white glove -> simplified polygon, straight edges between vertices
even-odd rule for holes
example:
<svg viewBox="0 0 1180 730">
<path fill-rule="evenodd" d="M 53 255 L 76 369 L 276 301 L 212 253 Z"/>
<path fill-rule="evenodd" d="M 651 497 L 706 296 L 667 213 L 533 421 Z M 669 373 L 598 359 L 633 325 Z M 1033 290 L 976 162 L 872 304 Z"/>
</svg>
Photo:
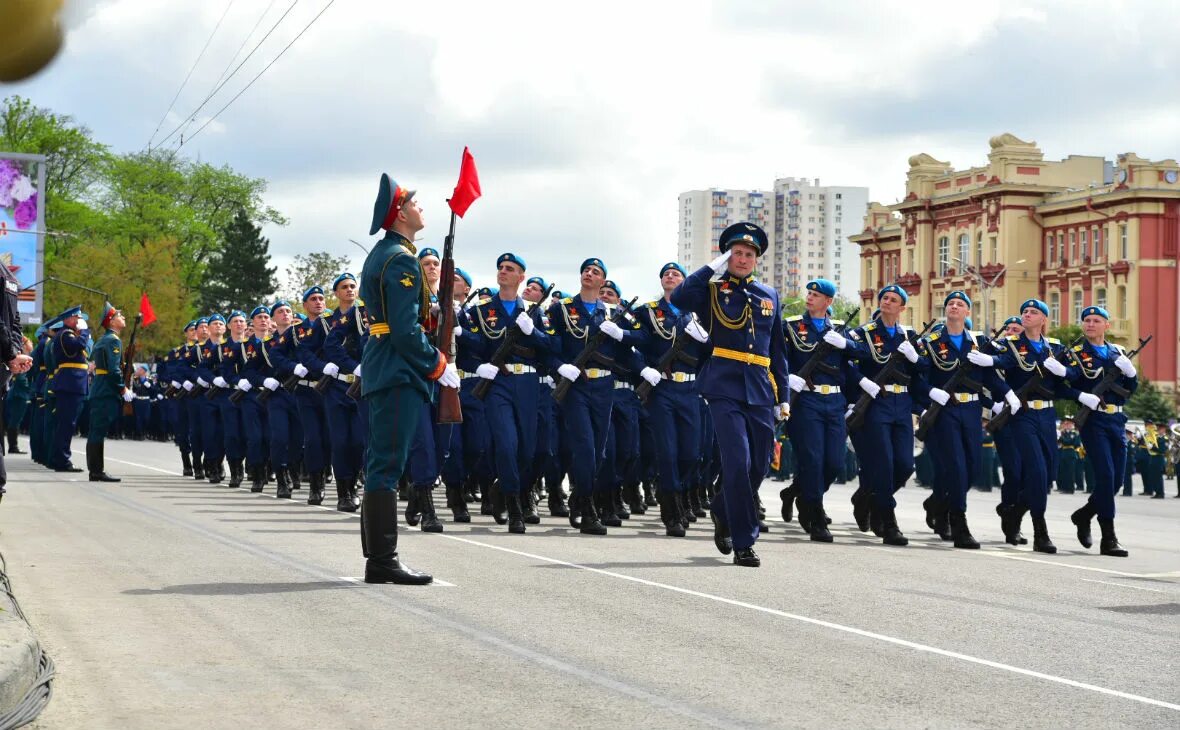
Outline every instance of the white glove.
<svg viewBox="0 0 1180 730">
<path fill-rule="evenodd" d="M 711 267 L 716 274 L 721 274 L 727 270 L 727 264 L 732 252 L 731 251 L 727 251 L 709 263 L 710 269 Z"/>
<path fill-rule="evenodd" d="M 228 383 L 220 376 L 215 377 L 213 382 L 217 387 L 222 388 L 229 388 Z"/>
<path fill-rule="evenodd" d="M 452 363 L 448 363 L 445 368 L 443 373 L 438 381 L 443 387 L 452 388 L 459 388 L 461 384 L 461 380 L 456 365 Z"/>
<path fill-rule="evenodd" d="M 968 352 L 967 359 L 973 364 L 979 367 L 993 367 L 995 361 L 994 357 L 987 355 L 976 350 L 972 350 Z"/>
<path fill-rule="evenodd" d="M 185 380 L 183 385 L 184 390 L 191 392 L 194 388 L 194 384 L 190 381 Z"/>
<path fill-rule="evenodd" d="M 339 367 L 335 363 L 327 362 L 323 367 L 322 371 L 323 375 L 331 377 L 336 377 L 339 373 Z"/>
<path fill-rule="evenodd" d="M 691 320 L 685 327 L 685 333 L 687 334 L 700 343 L 706 343 L 709 338 L 708 334 L 695 320 Z"/>
<path fill-rule="evenodd" d="M 461 326 L 457 325 L 453 328 L 453 332 L 452 336 L 456 339 L 460 337 L 463 331 Z"/>
<path fill-rule="evenodd" d="M 362 368 L 361 364 L 358 364 L 354 370 L 352 374 L 356 377 L 361 377 L 361 372 Z"/>
<path fill-rule="evenodd" d="M 803 391 L 806 386 L 806 381 L 802 378 L 792 373 L 788 375 L 788 386 L 790 390 L 797 392 Z"/>
<path fill-rule="evenodd" d="M 1101 402 L 1099 397 L 1091 393 L 1080 393 L 1077 400 L 1081 404 L 1091 410 L 1097 410 L 1099 407 Z"/>
<path fill-rule="evenodd" d="M 203 379 L 199 377 L 197 379 L 197 383 L 203 387 L 208 387 L 209 383 Z"/>
<path fill-rule="evenodd" d="M 1064 377 L 1067 371 L 1064 365 L 1059 361 L 1052 357 L 1045 359 L 1043 364 L 1050 373 L 1059 377 Z"/>
<path fill-rule="evenodd" d="M 1122 373 L 1125 377 L 1132 378 L 1136 377 L 1137 373 L 1133 364 L 1130 359 L 1125 356 L 1120 354 L 1116 359 L 1114 364 Z"/>
<path fill-rule="evenodd" d="M 624 334 L 623 329 L 613 322 L 608 320 L 602 323 L 600 330 L 608 336 L 617 341 L 622 341 Z"/>
<path fill-rule="evenodd" d="M 275 378 L 267 377 L 264 381 L 263 385 L 269 390 L 276 391 L 280 387 L 280 383 Z"/>
<path fill-rule="evenodd" d="M 652 386 L 656 386 L 662 379 L 660 372 L 650 367 L 644 367 L 640 372 L 640 377 L 642 378 Z"/>
<path fill-rule="evenodd" d="M 862 377 L 859 382 L 861 389 L 875 399 L 879 394 L 882 387 L 866 377 Z"/>
<path fill-rule="evenodd" d="M 910 363 L 918 363 L 918 354 L 910 341 L 906 340 L 897 347 L 897 351 L 901 353 Z"/>
<path fill-rule="evenodd" d="M 294 368 L 294 374 L 301 378 L 303 378 L 307 376 L 309 372 L 307 368 L 303 364 L 297 363 Z"/>
<path fill-rule="evenodd" d="M 252 389 L 251 383 L 247 379 L 243 378 L 238 381 L 237 386 L 238 389 L 244 392 L 247 392 Z"/>
<path fill-rule="evenodd" d="M 929 392 L 930 398 L 941 406 L 945 406 L 949 399 L 949 393 L 942 389 L 936 387 L 932 387 Z"/>
<path fill-rule="evenodd" d="M 176 389 L 180 389 L 181 385 L 178 381 L 174 381 L 169 382 L 171 386 Z"/>
<path fill-rule="evenodd" d="M 845 415 L 845 419 L 848 419 L 852 414 L 855 409 L 855 404 L 849 404 L 846 409 Z"/>
<path fill-rule="evenodd" d="M 128 403 L 130 403 L 134 400 L 135 396 L 134 397 L 134 392 L 130 390 L 126 390 L 123 394 L 123 400 Z"/>
<path fill-rule="evenodd" d="M 499 373 L 499 369 L 490 363 L 482 363 L 476 367 L 476 374 L 481 378 L 489 380 L 494 380 Z"/>
<path fill-rule="evenodd" d="M 1005 399 L 1009 406 L 1011 414 L 1014 414 L 1018 412 L 1022 406 L 1019 399 L 1013 390 L 1009 390 L 1005 397 Z"/>
<path fill-rule="evenodd" d="M 557 369 L 558 374 L 570 381 L 576 381 L 582 374 L 580 369 L 573 365 L 567 363 L 559 366 Z"/>
<path fill-rule="evenodd" d="M 774 407 L 774 411 L 776 420 L 784 421 L 790 418 L 790 408 L 788 403 L 784 402 L 778 404 Z"/>
<path fill-rule="evenodd" d="M 161 395 L 157 395 L 156 400 L 158 401 L 162 401 L 165 399 L 164 395 L 160 394 Z"/>
<path fill-rule="evenodd" d="M 823 336 L 823 340 L 834 347 L 842 350 L 846 348 L 848 343 L 847 339 L 842 335 L 834 330 L 828 330 Z"/>
<path fill-rule="evenodd" d="M 531 317 L 526 313 L 522 311 L 517 316 L 515 320 L 516 325 L 524 335 L 528 336 L 533 334 L 535 327 Z"/>
<path fill-rule="evenodd" d="M 1004 403 L 996 403 L 992 406 L 991 411 L 993 415 L 998 415 L 1002 411 Z"/>
</svg>

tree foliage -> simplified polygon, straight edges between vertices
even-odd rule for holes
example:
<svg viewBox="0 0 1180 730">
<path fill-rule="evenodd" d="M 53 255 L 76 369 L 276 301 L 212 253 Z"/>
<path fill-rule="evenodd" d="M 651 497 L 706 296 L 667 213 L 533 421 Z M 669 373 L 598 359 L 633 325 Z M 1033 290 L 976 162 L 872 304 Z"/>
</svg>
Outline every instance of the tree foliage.
<svg viewBox="0 0 1180 730">
<path fill-rule="evenodd" d="M 287 270 L 287 279 L 284 295 L 291 301 L 293 308 L 301 309 L 302 294 L 314 284 L 324 287 L 329 309 L 336 306 L 336 300 L 329 288 L 336 277 L 349 269 L 351 262 L 348 255 L 337 256 L 325 251 L 296 256 L 292 264 Z"/>
<path fill-rule="evenodd" d="M 222 233 L 224 247 L 211 257 L 206 278 L 198 293 L 198 309 L 203 312 L 227 312 L 237 309 L 249 314 L 253 307 L 270 299 L 277 290 L 276 267 L 269 266 L 269 240 L 261 235 L 261 229 L 253 223 L 245 210 L 240 210 Z"/>
<path fill-rule="evenodd" d="M 1126 413 L 1129 418 L 1151 420 L 1157 423 L 1166 423 L 1176 417 L 1176 411 L 1174 403 L 1168 398 L 1149 380 L 1140 375 L 1138 388 L 1129 400 L 1126 406 Z"/>
</svg>

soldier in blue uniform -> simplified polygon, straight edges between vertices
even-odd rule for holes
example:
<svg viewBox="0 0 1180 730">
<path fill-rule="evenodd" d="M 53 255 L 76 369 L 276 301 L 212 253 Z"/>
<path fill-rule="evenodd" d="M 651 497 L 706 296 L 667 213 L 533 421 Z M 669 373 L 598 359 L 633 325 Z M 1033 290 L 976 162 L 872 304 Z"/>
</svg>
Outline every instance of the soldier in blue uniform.
<svg viewBox="0 0 1180 730">
<path fill-rule="evenodd" d="M 1019 525 L 1013 521 L 1017 513 L 1017 506 L 1019 487 L 1019 476 L 1016 472 L 1018 460 L 1010 426 L 1006 426 L 994 432 L 994 441 L 1001 471 L 1001 498 L 995 509 L 1001 520 L 1001 527 L 1007 543 L 1015 545 L 1027 544 L 1027 540 L 1020 531 Z M 1004 321 L 1000 339 L 1018 336 L 1024 331 L 1022 317 L 1013 315 Z M 994 397 L 989 408 L 989 417 L 994 417 L 1004 408 L 1006 400 L 1001 397 Z M 994 348 L 994 343 L 990 343 L 989 347 Z"/>
<path fill-rule="evenodd" d="M 481 363 L 472 355 L 470 346 L 464 347 L 461 336 L 456 339 L 456 362 L 462 382 L 459 395 L 463 422 L 452 426 L 441 475 L 446 491 L 446 504 L 453 512 L 453 518 L 456 523 L 469 523 L 471 518 L 467 508 L 467 489 L 474 490 L 478 462 L 486 456 L 488 439 L 482 401 L 473 397 L 474 386 L 480 381 L 474 370 Z M 472 287 L 472 277 L 461 268 L 456 268 L 453 283 L 454 302 L 461 307 L 465 304 Z M 465 333 L 469 330 L 469 307 L 456 313 L 456 321 Z"/>
<path fill-rule="evenodd" d="M 246 478 L 251 482 L 251 491 L 257 493 L 263 491 L 267 476 L 267 460 L 269 452 L 266 434 L 270 425 L 266 416 L 266 405 L 258 401 L 258 396 L 274 372 L 267 359 L 265 337 L 269 329 L 270 309 L 265 305 L 258 305 L 251 311 L 250 318 L 253 334 L 235 346 L 239 354 L 234 359 L 233 368 L 237 369 L 238 380 L 232 382 L 235 388 L 245 394 L 239 401 L 243 431 L 245 438 L 245 464 Z"/>
<path fill-rule="evenodd" d="M 336 380 L 325 394 L 325 410 L 331 438 L 331 457 L 337 495 L 337 511 L 354 512 L 360 506 L 356 489 L 358 478 L 364 466 L 364 454 L 367 441 L 367 414 L 362 400 L 359 404 L 347 395 L 348 390 L 361 374 L 361 359 L 368 336 L 368 327 L 365 306 L 357 304 L 358 286 L 355 275 L 345 272 L 336 278 L 331 286 L 339 304 L 329 317 L 330 329 L 324 343 L 324 375 Z"/>
<path fill-rule="evenodd" d="M 135 398 L 133 392 L 126 389 L 123 381 L 122 344 L 119 336 L 125 327 L 125 320 L 121 312 L 107 302 L 99 325 L 106 331 L 93 346 L 92 356 L 94 379 L 88 394 L 91 418 L 87 435 L 87 461 L 89 481 L 118 482 L 122 480 L 105 473 L 104 449 L 107 432 L 120 414 L 121 401 L 130 402 Z"/>
<path fill-rule="evenodd" d="M 547 361 L 540 363 L 537 406 L 537 437 L 532 472 L 537 491 L 543 483 L 550 515 L 556 517 L 568 517 L 567 497 L 562 486 L 560 458 L 560 434 L 557 404 L 553 401 L 552 394 L 555 386 L 554 372 L 550 370 Z M 528 279 L 522 298 L 541 307 L 542 326 L 546 331 L 551 328 L 545 311 L 549 305 L 543 298 L 548 285 L 544 278 L 535 276 Z"/>
<path fill-rule="evenodd" d="M 275 328 L 264 344 L 262 352 L 266 375 L 261 386 L 272 392 L 266 403 L 270 442 L 270 459 L 276 478 L 276 497 L 290 499 L 293 490 L 299 489 L 300 465 L 303 441 L 301 425 L 295 398 L 282 384 L 289 379 L 301 377 L 300 370 L 306 372 L 294 355 L 293 310 L 285 300 L 277 300 L 271 308 L 271 319 Z"/>
<path fill-rule="evenodd" d="M 227 324 L 230 334 L 221 345 L 219 356 L 220 365 L 215 374 L 212 385 L 217 389 L 214 398 L 221 420 L 225 456 L 229 467 L 230 476 L 228 487 L 237 489 L 243 483 L 246 436 L 243 431 L 242 406 L 229 398 L 240 380 L 245 363 L 243 349 L 246 338 L 246 314 L 239 310 L 235 310 L 230 313 Z"/>
<path fill-rule="evenodd" d="M 298 362 L 296 373 L 301 377 L 295 393 L 303 434 L 303 465 L 308 474 L 309 486 L 308 504 L 317 505 L 322 503 L 326 484 L 325 479 L 327 469 L 330 465 L 330 444 L 324 398 L 312 388 L 321 378 L 330 377 L 335 370 L 325 359 L 323 347 L 331 325 L 323 315 L 326 303 L 323 287 L 314 284 L 303 293 L 302 302 L 308 317 L 306 321 L 294 324 L 294 346 L 292 350 Z"/>
<path fill-rule="evenodd" d="M 216 390 L 212 400 L 205 397 L 209 390 L 215 388 L 214 381 L 220 375 L 221 363 L 221 347 L 226 323 L 224 317 L 218 312 L 206 318 L 206 337 L 190 355 L 190 362 L 198 389 L 193 390 L 201 427 L 201 438 L 204 449 L 202 461 L 206 478 L 212 484 L 220 484 L 224 476 L 225 439 L 223 431 L 220 406 L 216 400 Z"/>
<path fill-rule="evenodd" d="M 170 400 L 169 414 L 171 418 L 171 430 L 174 436 L 174 440 L 182 457 L 183 476 L 194 476 L 194 469 L 191 456 L 190 434 L 186 399 L 179 397 L 183 394 L 181 386 L 188 344 L 195 336 L 196 321 L 189 321 L 182 330 L 187 342 L 168 351 L 157 369 L 157 377 L 160 383 L 170 385 L 173 396 Z"/>
<path fill-rule="evenodd" d="M 721 459 L 721 487 L 711 504 L 715 544 L 722 555 L 733 551 L 735 565 L 757 568 L 761 562 L 753 547 L 759 533 L 755 495 L 769 467 L 773 449 L 775 420 L 789 417 L 786 388 L 780 390 L 788 377 L 787 348 L 782 327 L 780 303 L 774 289 L 756 281 L 753 273 L 758 257 L 767 251 L 768 239 L 761 227 L 743 222 L 728 227 L 717 241 L 721 256 L 688 277 L 670 296 L 670 303 L 682 311 L 695 313 L 708 333 L 713 350 L 701 366 L 698 380 L 699 392 L 707 401 L 715 426 Z"/>
<path fill-rule="evenodd" d="M 32 412 L 29 431 L 30 455 L 33 462 L 44 466 L 48 463 L 45 433 L 45 424 L 47 419 L 46 394 L 49 379 L 47 375 L 45 358 L 47 350 L 52 347 L 50 326 L 56 322 L 54 317 L 39 327 L 36 332 L 33 350 L 31 354 L 32 362 L 29 372 L 32 379 Z"/>
<path fill-rule="evenodd" d="M 1127 446 L 1123 434 L 1127 419 L 1123 411 L 1125 399 L 1110 391 L 1100 397 L 1092 393 L 1112 367 L 1119 371 L 1119 385 L 1132 394 L 1138 387 L 1137 371 L 1121 346 L 1106 342 L 1105 335 L 1110 326 L 1108 313 L 1103 307 L 1089 306 L 1081 312 L 1082 328 L 1087 342 L 1074 346 L 1068 353 L 1068 379 L 1078 392 L 1077 401 L 1091 412 L 1081 430 L 1081 438 L 1088 458 L 1093 464 L 1095 481 L 1093 490 L 1085 505 L 1071 514 L 1071 521 L 1075 524 L 1079 541 L 1086 549 L 1092 546 L 1091 521 L 1096 515 L 1101 531 L 1100 554 L 1126 558 L 1129 552 L 1119 544 L 1114 528 L 1115 494 L 1125 469 Z"/>
<path fill-rule="evenodd" d="M 661 267 L 659 277 L 664 296 L 644 306 L 636 316 L 645 335 L 638 348 L 646 364 L 639 375 L 653 386 L 647 404 L 656 460 L 658 485 L 656 496 L 667 537 L 684 537 L 688 525 L 686 492 L 700 461 L 701 427 L 701 401 L 696 384 L 698 368 L 708 351 L 708 335 L 691 311 L 683 311 L 671 302 L 671 294 L 686 280 L 686 272 L 680 264 L 671 261 Z M 686 358 L 673 363 L 669 373 L 655 369 L 659 362 L 678 342 Z"/>
<path fill-rule="evenodd" d="M 55 368 L 52 379 L 52 388 L 55 400 L 55 422 L 54 435 L 50 455 L 50 464 L 56 472 L 82 472 L 72 464 L 71 441 L 76 429 L 78 418 L 89 390 L 87 358 L 90 344 L 88 330 L 79 330 L 82 308 L 78 306 L 66 310 L 58 316 L 63 328 L 54 340 L 54 360 Z"/>
<path fill-rule="evenodd" d="M 137 366 L 132 382 L 134 426 L 134 440 L 143 440 L 148 437 L 155 438 L 152 426 L 153 412 L 157 407 L 156 397 L 158 393 L 155 385 L 151 380 L 145 366 Z"/>
<path fill-rule="evenodd" d="M 205 479 L 204 451 L 204 428 L 201 421 L 202 404 L 192 396 L 197 387 L 195 370 L 197 362 L 201 356 L 202 344 L 208 337 L 208 317 L 201 317 L 194 321 L 192 330 L 185 330 L 187 342 L 182 352 L 183 358 L 176 370 L 178 389 L 182 390 L 183 413 L 188 425 L 189 442 L 193 461 L 193 478 L 200 480 Z"/>
<path fill-rule="evenodd" d="M 820 278 L 806 283 L 805 314 L 788 317 L 784 323 L 790 372 L 788 387 L 796 393 L 793 416 L 787 425 L 796 460 L 796 487 L 782 490 L 784 520 L 788 521 L 791 500 L 798 497 L 799 523 L 814 542 L 833 542 L 828 526 L 829 519 L 823 505 L 824 494 L 843 469 L 847 435 L 845 416 L 847 403 L 843 389 L 846 378 L 852 376 L 844 350 L 850 343 L 838 330 L 844 326 L 844 321 L 830 318 L 828 312 L 837 291 L 833 282 Z M 806 365 L 821 342 L 827 342 L 832 348 L 822 361 L 828 367 L 816 369 L 809 384 L 795 373 Z"/>
<path fill-rule="evenodd" d="M 1014 414 L 1009 423 L 1015 445 L 1014 453 L 1017 461 L 1015 469 L 1020 485 L 1016 512 L 1010 523 L 1018 529 L 1025 511 L 1031 512 L 1034 529 L 1034 550 L 1051 554 L 1057 551 L 1048 533 L 1045 517 L 1047 498 L 1056 470 L 1056 415 L 1053 398 L 1037 397 L 1015 405 L 1009 400 L 1009 406 Z M 997 367 L 1003 370 L 1006 383 L 1013 391 L 1018 391 L 1034 376 L 1043 376 L 1045 388 L 1055 397 L 1076 398 L 1076 391 L 1064 380 L 1068 370 L 1061 360 L 1065 354 L 1065 348 L 1058 340 L 1044 336 L 1049 310 L 1044 301 L 1029 299 L 1020 306 L 1024 331 L 1021 335 L 996 342 L 997 355 L 992 356 L 973 349 L 967 358 L 979 367 Z"/>
<path fill-rule="evenodd" d="M 623 489 L 638 489 L 637 467 L 640 451 L 640 404 L 634 388 L 640 381 L 637 371 L 616 372 L 605 459 L 597 477 L 596 496 L 601 519 L 606 526 L 621 526 L 623 521 L 632 515 L 623 498 Z M 601 300 L 610 306 L 618 306 L 621 300 L 620 289 L 616 283 L 607 278 L 600 293 Z M 627 314 L 624 329 L 640 330 L 640 325 L 633 315 Z M 641 330 L 633 340 L 642 341 Z"/>
</svg>

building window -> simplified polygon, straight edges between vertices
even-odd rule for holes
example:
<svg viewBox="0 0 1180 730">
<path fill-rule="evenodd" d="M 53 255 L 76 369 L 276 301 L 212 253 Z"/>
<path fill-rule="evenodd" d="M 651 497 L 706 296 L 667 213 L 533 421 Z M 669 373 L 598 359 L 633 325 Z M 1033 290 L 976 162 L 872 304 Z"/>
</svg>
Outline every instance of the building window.
<svg viewBox="0 0 1180 730">
<path fill-rule="evenodd" d="M 970 238 L 969 234 L 964 233 L 959 235 L 958 246 L 958 255 L 955 268 L 961 272 L 970 264 Z"/>
<path fill-rule="evenodd" d="M 1055 239 L 1053 233 L 1046 234 L 1046 250 L 1045 259 L 1047 263 L 1046 267 L 1051 269 L 1054 264 L 1056 253 Z"/>
<path fill-rule="evenodd" d="M 1104 259 L 1104 252 L 1102 248 L 1103 229 L 1095 226 L 1092 230 L 1092 243 L 1094 251 L 1093 259 L 1096 262 Z"/>
<path fill-rule="evenodd" d="M 1054 259 L 1054 265 L 1057 266 L 1061 265 L 1064 261 L 1066 252 L 1065 247 L 1064 234 L 1060 232 L 1057 235 L 1057 258 Z"/>
<path fill-rule="evenodd" d="M 1080 242 L 1079 251 L 1081 259 L 1084 263 L 1088 263 L 1091 259 L 1089 251 L 1088 231 L 1086 229 L 1082 229 L 1079 234 L 1080 238 Z"/>
<path fill-rule="evenodd" d="M 976 249 L 974 261 L 977 268 L 982 266 L 984 262 L 984 255 L 983 232 L 981 231 L 977 233 L 976 245 Z"/>
<path fill-rule="evenodd" d="M 1050 322 L 1052 324 L 1056 324 L 1060 322 L 1060 294 L 1057 292 L 1053 292 L 1049 294 Z"/>
<path fill-rule="evenodd" d="M 907 272 L 910 273 L 914 272 L 915 268 L 914 261 L 915 254 L 912 249 L 907 252 Z"/>
<path fill-rule="evenodd" d="M 1097 288 L 1095 291 L 1095 305 L 1104 308 L 1108 307 L 1107 306 L 1106 288 Z"/>
<path fill-rule="evenodd" d="M 990 236 L 990 256 L 989 261 L 993 263 L 999 263 L 998 248 L 998 236 Z"/>
<path fill-rule="evenodd" d="M 1128 316 L 1127 309 L 1127 291 L 1125 285 L 1120 285 L 1117 290 L 1118 304 L 1118 309 L 1117 316 L 1124 319 Z"/>
<path fill-rule="evenodd" d="M 870 289 L 875 289 L 874 278 L 874 262 L 872 258 L 866 259 L 866 275 L 865 288 Z"/>
<path fill-rule="evenodd" d="M 1119 235 L 1120 257 L 1121 260 L 1126 260 L 1129 258 L 1128 253 L 1128 233 L 1126 224 L 1119 224 Z"/>
<path fill-rule="evenodd" d="M 1069 242 L 1069 251 L 1067 265 L 1071 266 L 1077 264 L 1077 250 L 1076 235 L 1074 230 L 1070 230 L 1068 234 Z"/>
<path fill-rule="evenodd" d="M 1080 319 L 1080 314 L 1083 308 L 1083 292 L 1079 289 L 1075 289 L 1072 293 L 1071 318 L 1070 322 L 1078 322 Z"/>
<path fill-rule="evenodd" d="M 940 276 L 945 276 L 946 272 L 949 267 L 949 238 L 944 236 L 939 238 L 938 245 L 938 255 L 937 270 Z"/>
</svg>

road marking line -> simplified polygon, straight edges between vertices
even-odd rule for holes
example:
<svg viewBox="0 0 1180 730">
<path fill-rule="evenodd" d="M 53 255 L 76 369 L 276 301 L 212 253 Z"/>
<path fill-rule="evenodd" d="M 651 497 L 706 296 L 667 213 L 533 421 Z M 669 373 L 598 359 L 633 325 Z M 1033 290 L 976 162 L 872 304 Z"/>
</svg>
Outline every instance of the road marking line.
<svg viewBox="0 0 1180 730">
<path fill-rule="evenodd" d="M 1170 592 L 1158 589 L 1112 582 L 1092 579 L 1086 579 L 1082 578 L 1081 581 L 1101 584 L 1136 590 L 1147 591 L 1166 594 Z"/>
</svg>

